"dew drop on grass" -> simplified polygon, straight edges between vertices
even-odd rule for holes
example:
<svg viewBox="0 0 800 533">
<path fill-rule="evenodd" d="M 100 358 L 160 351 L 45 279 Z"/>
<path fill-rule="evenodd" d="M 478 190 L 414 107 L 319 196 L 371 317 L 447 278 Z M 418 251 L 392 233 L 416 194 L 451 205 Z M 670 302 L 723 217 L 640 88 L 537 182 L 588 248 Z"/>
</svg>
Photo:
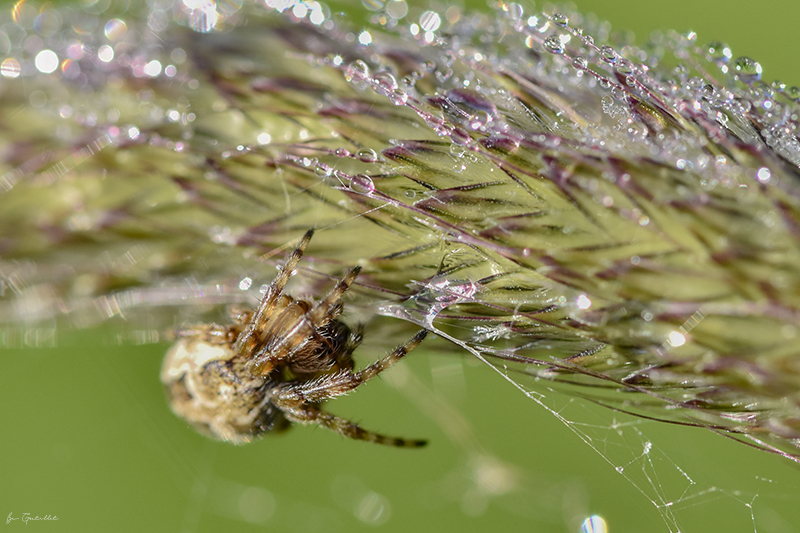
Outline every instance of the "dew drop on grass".
<svg viewBox="0 0 800 533">
<path fill-rule="evenodd" d="M 732 55 L 730 47 L 722 42 L 717 41 L 710 43 L 707 47 L 707 55 L 708 59 L 717 63 L 726 63 L 731 59 Z"/>
<path fill-rule="evenodd" d="M 548 51 L 555 54 L 564 54 L 564 45 L 560 38 L 556 36 L 549 36 L 543 43 L 544 48 Z"/>
<path fill-rule="evenodd" d="M 737 74 L 742 81 L 749 82 L 760 80 L 762 71 L 762 68 L 760 64 L 754 60 L 748 57 L 739 57 L 734 62 L 734 67 Z"/>
<path fill-rule="evenodd" d="M 569 22 L 569 18 L 567 15 L 560 13 L 554 13 L 552 17 L 553 22 L 558 25 L 564 27 L 568 26 Z"/>
<path fill-rule="evenodd" d="M 352 179 L 350 185 L 350 189 L 355 192 L 363 194 L 368 194 L 372 193 L 375 189 L 374 183 L 370 177 L 366 175 L 362 174 L 356 174 Z"/>
<path fill-rule="evenodd" d="M 606 62 L 610 64 L 614 64 L 617 60 L 617 53 L 612 47 L 608 46 L 603 46 L 601 49 L 601 58 Z"/>
<path fill-rule="evenodd" d="M 370 72 L 369 68 L 365 62 L 361 60 L 357 60 L 349 64 L 344 73 L 345 79 L 350 82 L 360 82 L 366 80 L 370 76 Z"/>
</svg>

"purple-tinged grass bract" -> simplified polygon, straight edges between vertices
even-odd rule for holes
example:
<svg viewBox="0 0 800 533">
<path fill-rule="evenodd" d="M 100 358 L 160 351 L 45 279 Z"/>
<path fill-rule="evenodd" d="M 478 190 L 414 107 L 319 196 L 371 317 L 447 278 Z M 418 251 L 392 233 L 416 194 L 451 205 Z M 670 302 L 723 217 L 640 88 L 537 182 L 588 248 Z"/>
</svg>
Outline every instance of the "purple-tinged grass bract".
<svg viewBox="0 0 800 533">
<path fill-rule="evenodd" d="M 41 47 L 64 59 L 52 75 L 18 46 L 0 68 L 3 105 L 17 114 L 5 118 L 0 219 L 4 322 L 22 324 L 54 319 L 83 326 L 121 314 L 162 331 L 174 324 L 177 305 L 243 303 L 242 279 L 264 267 L 259 260 L 312 226 L 319 233 L 305 288 L 311 293 L 352 265 L 362 266 L 356 308 L 409 321 L 441 334 L 466 351 L 623 411 L 711 429 L 797 461 L 800 438 L 800 203 L 797 87 L 762 83 L 759 63 L 734 56 L 722 42 L 700 47 L 694 34 L 665 34 L 643 47 L 610 43 L 605 27 L 577 13 L 528 13 L 521 5 L 500 3 L 497 14 L 407 24 L 387 10 L 363 33 L 336 23 L 321 9 L 271 9 L 260 6 L 200 13 L 181 4 L 140 20 L 145 38 L 116 24 L 101 34 L 73 30 L 79 43 L 43 36 Z M 80 21 L 80 13 L 63 9 L 63 21 Z"/>
</svg>

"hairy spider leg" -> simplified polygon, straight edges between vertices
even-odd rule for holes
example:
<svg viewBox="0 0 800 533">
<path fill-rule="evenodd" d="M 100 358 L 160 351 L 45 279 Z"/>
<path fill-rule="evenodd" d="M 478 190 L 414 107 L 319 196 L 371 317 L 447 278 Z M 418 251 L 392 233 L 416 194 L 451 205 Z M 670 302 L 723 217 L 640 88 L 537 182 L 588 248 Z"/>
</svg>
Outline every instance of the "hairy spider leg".
<svg viewBox="0 0 800 533">
<path fill-rule="evenodd" d="M 314 380 L 302 382 L 290 382 L 280 387 L 278 392 L 273 394 L 272 403 L 282 411 L 288 420 L 299 423 L 320 425 L 348 438 L 401 447 L 418 447 L 426 444 L 425 440 L 410 440 L 386 436 L 364 429 L 357 424 L 324 411 L 317 404 L 322 401 L 346 394 L 388 369 L 421 343 L 427 334 L 427 330 L 422 330 L 389 354 L 358 372 L 343 371 L 323 376 Z"/>
<path fill-rule="evenodd" d="M 242 355 L 245 347 L 250 343 L 256 332 L 267 319 L 274 308 L 288 280 L 302 257 L 307 245 L 314 233 L 313 229 L 306 232 L 276 277 L 269 286 L 258 308 L 237 339 L 233 346 L 234 351 Z"/>
</svg>

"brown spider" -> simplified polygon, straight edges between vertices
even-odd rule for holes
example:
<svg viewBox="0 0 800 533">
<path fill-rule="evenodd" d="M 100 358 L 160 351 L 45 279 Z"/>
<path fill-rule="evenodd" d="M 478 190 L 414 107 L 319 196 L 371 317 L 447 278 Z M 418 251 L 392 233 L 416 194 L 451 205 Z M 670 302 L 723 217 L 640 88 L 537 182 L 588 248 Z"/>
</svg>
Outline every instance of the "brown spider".
<svg viewBox="0 0 800 533">
<path fill-rule="evenodd" d="M 234 313 L 232 326 L 200 325 L 178 331 L 178 340 L 167 353 L 161 371 L 161 378 L 174 413 L 191 423 L 198 431 L 212 438 L 241 445 L 267 432 L 284 430 L 292 423 L 315 424 L 332 430 L 346 437 L 394 446 L 413 447 L 425 445 L 425 441 L 387 437 L 364 429 L 354 423 L 331 414 L 321 408 L 325 400 L 347 394 L 396 363 L 423 340 L 427 332 L 422 330 L 391 353 L 360 371 L 354 371 L 352 353 L 362 340 L 360 331 L 351 332 L 347 326 L 337 320 L 343 309 L 342 297 L 359 274 L 360 266 L 353 267 L 324 299 L 315 304 L 307 300 L 296 300 L 282 292 L 314 232 L 308 231 L 267 290 L 257 309 Z"/>
</svg>

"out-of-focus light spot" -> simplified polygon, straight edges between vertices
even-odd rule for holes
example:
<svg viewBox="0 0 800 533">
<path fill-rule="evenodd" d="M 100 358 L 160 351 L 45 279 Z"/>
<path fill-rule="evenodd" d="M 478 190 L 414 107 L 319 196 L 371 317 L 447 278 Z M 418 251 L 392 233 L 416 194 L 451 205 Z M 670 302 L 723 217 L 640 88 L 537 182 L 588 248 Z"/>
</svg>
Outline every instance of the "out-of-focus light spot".
<svg viewBox="0 0 800 533">
<path fill-rule="evenodd" d="M 102 61 L 108 63 L 114 59 L 114 51 L 112 47 L 108 45 L 104 45 L 99 48 L 98 53 L 98 58 Z"/>
<path fill-rule="evenodd" d="M 295 0 L 266 0 L 266 6 L 274 9 L 281 12 L 294 5 Z"/>
<path fill-rule="evenodd" d="M 678 347 L 683 346 L 686 342 L 686 336 L 682 333 L 678 331 L 671 331 L 668 336 L 668 343 L 673 347 Z"/>
<path fill-rule="evenodd" d="M 59 58 L 54 51 L 46 49 L 39 52 L 36 56 L 34 62 L 37 69 L 41 72 L 47 74 L 54 72 L 59 67 Z"/>
<path fill-rule="evenodd" d="M 395 19 L 401 19 L 407 15 L 408 11 L 408 7 L 407 3 L 403 0 L 392 0 L 387 3 L 385 9 L 387 14 L 391 17 Z"/>
<path fill-rule="evenodd" d="M 246 277 L 241 280 L 240 279 L 239 288 L 241 290 L 247 290 L 251 287 L 252 283 L 252 279 L 248 277 Z"/>
<path fill-rule="evenodd" d="M 17 78 L 20 74 L 20 64 L 16 59 L 12 58 L 5 58 L 0 65 L 0 75 L 6 78 Z"/>
<path fill-rule="evenodd" d="M 12 8 L 12 17 L 14 22 L 18 23 L 21 17 L 22 8 L 25 3 L 25 0 L 20 0 L 16 2 Z"/>
<path fill-rule="evenodd" d="M 305 18 L 308 12 L 307 6 L 300 2 L 298 2 L 293 6 L 292 10 L 292 14 L 296 17 L 300 19 Z"/>
<path fill-rule="evenodd" d="M 411 24 L 409 28 L 410 33 L 414 36 L 418 35 L 420 30 L 418 25 L 416 24 Z"/>
<path fill-rule="evenodd" d="M 106 24 L 104 28 L 104 33 L 107 38 L 112 41 L 118 41 L 124 38 L 124 37 L 127 32 L 127 27 L 126 23 L 122 20 L 118 19 L 110 19 Z"/>
<path fill-rule="evenodd" d="M 582 294 L 577 298 L 576 303 L 577 307 L 580 309 L 585 310 L 591 307 L 592 303 L 591 301 L 586 295 Z"/>
<path fill-rule="evenodd" d="M 758 181 L 762 183 L 766 183 L 770 181 L 771 176 L 771 172 L 769 168 L 763 167 L 757 171 L 757 177 Z"/>
<path fill-rule="evenodd" d="M 355 516 L 363 522 L 373 525 L 381 525 L 387 522 L 391 515 L 391 506 L 387 498 L 380 494 L 370 491 L 364 495 L 355 507 L 354 512 Z"/>
<path fill-rule="evenodd" d="M 67 78 L 72 79 L 76 78 L 80 73 L 80 67 L 78 63 L 70 59 L 66 59 L 61 62 L 60 68 Z"/>
<path fill-rule="evenodd" d="M 261 145 L 265 145 L 270 143 L 272 139 L 270 134 L 269 134 L 265 132 L 261 132 L 257 137 L 257 142 Z"/>
<path fill-rule="evenodd" d="M 144 72 L 147 76 L 152 77 L 156 77 L 162 72 L 162 67 L 161 63 L 157 60 L 152 60 L 144 66 Z"/>
<path fill-rule="evenodd" d="M 189 15 L 189 25 L 195 31 L 201 33 L 207 33 L 214 29 L 220 21 L 220 16 L 217 10 L 216 2 L 209 0 L 183 0 L 184 5 L 190 10 Z"/>
<path fill-rule="evenodd" d="M 366 46 L 367 45 L 371 44 L 372 40 L 371 34 L 366 31 L 364 31 L 359 34 L 358 39 L 359 43 Z"/>
<path fill-rule="evenodd" d="M 428 32 L 432 32 L 436 31 L 439 27 L 441 23 L 441 18 L 439 14 L 433 11 L 425 11 L 420 17 L 420 26 L 424 31 Z"/>
<path fill-rule="evenodd" d="M 164 72 L 167 77 L 174 77 L 177 73 L 177 68 L 173 65 L 167 65 L 169 66 L 165 67 Z"/>
<path fill-rule="evenodd" d="M 311 12 L 309 16 L 309 21 L 315 25 L 319 25 L 323 23 L 326 19 L 325 15 L 320 4 L 314 1 L 311 6 Z"/>
<path fill-rule="evenodd" d="M 81 41 L 74 40 L 69 43 L 66 50 L 66 54 L 69 59 L 75 60 L 79 60 L 83 58 L 85 51 L 83 45 Z"/>
<path fill-rule="evenodd" d="M 608 533 L 608 527 L 606 521 L 601 517 L 597 515 L 594 515 L 586 519 L 585 519 L 581 526 L 581 533 Z"/>
</svg>

